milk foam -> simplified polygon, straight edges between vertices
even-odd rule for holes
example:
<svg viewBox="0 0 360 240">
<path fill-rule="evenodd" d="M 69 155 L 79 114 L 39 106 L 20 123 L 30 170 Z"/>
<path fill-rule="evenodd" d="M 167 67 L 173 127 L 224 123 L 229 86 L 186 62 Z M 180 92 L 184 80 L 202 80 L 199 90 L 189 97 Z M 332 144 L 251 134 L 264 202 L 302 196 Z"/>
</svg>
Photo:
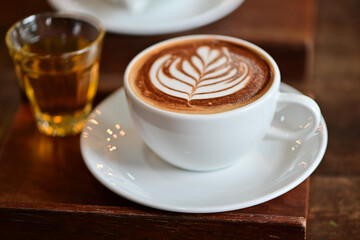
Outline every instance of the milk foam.
<svg viewBox="0 0 360 240">
<path fill-rule="evenodd" d="M 175 55 L 167 54 L 157 59 L 151 66 L 149 75 L 152 83 L 157 89 L 168 95 L 184 99 L 188 101 L 199 99 L 209 99 L 222 97 L 230 95 L 244 88 L 251 78 L 249 73 L 250 69 L 247 63 L 240 61 L 235 53 L 231 53 L 228 48 L 224 47 L 217 49 L 213 49 L 208 46 L 201 46 L 196 49 L 196 54 L 185 59 Z"/>
</svg>

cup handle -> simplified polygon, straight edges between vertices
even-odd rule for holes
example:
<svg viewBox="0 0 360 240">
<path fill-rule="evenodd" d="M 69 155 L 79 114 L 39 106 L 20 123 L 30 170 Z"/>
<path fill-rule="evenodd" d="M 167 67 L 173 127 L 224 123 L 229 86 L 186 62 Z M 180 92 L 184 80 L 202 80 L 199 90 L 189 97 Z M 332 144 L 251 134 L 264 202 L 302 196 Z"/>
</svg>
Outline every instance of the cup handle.
<svg viewBox="0 0 360 240">
<path fill-rule="evenodd" d="M 292 93 L 282 93 L 281 91 L 277 104 L 275 117 L 272 124 L 268 130 L 266 134 L 265 139 L 276 139 L 295 140 L 301 138 L 305 138 L 317 130 L 320 123 L 321 115 L 320 109 L 316 102 L 310 98 L 306 96 Z M 303 119 L 305 115 L 306 117 L 305 123 L 290 127 L 278 126 L 281 125 L 286 125 L 285 123 L 287 116 L 280 114 L 282 110 L 292 106 L 297 107 L 296 112 L 290 113 L 292 115 L 288 118 L 294 119 L 297 117 L 293 115 L 299 114 Z M 274 124 L 275 121 L 281 122 L 285 124 Z M 303 110 L 303 114 L 299 112 Z"/>
</svg>

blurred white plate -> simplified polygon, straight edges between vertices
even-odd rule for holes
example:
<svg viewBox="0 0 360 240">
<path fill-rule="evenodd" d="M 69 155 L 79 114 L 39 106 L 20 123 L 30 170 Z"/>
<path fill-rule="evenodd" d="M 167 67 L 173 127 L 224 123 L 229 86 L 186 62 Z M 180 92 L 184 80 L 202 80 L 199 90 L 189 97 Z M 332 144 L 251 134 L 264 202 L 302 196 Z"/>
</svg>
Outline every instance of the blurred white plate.
<svg viewBox="0 0 360 240">
<path fill-rule="evenodd" d="M 147 35 L 171 33 L 192 29 L 211 23 L 227 15 L 237 8 L 244 0 L 153 0 L 145 10 L 139 13 L 133 12 L 117 4 L 113 3 L 109 0 L 48 0 L 50 5 L 57 10 L 62 11 L 82 12 L 90 14 L 98 18 L 104 25 L 107 30 L 114 33 L 118 33 L 138 35 Z"/>
<path fill-rule="evenodd" d="M 281 195 L 294 188 L 306 179 L 316 168 L 323 158 L 327 144 L 328 133 L 323 117 L 317 131 L 308 138 L 291 141 L 280 141 L 264 140 L 257 146 L 239 163 L 225 169 L 209 172 L 193 172 L 180 169 L 168 164 L 157 156 L 143 143 L 132 122 L 123 89 L 120 89 L 96 107 L 90 116 L 82 133 L 80 145 L 84 160 L 91 173 L 106 187 L 119 195 L 137 203 L 159 209 L 178 212 L 201 213 L 217 212 L 241 209 L 265 202 Z M 281 84 L 281 91 L 299 93 L 295 89 L 285 84 Z"/>
</svg>

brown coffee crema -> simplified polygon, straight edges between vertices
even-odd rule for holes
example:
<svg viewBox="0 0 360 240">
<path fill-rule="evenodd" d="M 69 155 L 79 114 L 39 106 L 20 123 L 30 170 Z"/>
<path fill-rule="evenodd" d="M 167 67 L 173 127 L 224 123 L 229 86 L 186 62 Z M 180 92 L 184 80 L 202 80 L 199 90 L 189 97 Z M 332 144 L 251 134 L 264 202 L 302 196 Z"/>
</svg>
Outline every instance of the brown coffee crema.
<svg viewBox="0 0 360 240">
<path fill-rule="evenodd" d="M 251 103 L 263 95 L 270 86 L 273 79 L 273 72 L 267 61 L 258 53 L 234 42 L 215 39 L 189 39 L 162 45 L 148 52 L 136 61 L 129 72 L 129 84 L 133 92 L 143 101 L 153 106 L 167 111 L 196 114 L 209 114 L 229 111 Z"/>
</svg>

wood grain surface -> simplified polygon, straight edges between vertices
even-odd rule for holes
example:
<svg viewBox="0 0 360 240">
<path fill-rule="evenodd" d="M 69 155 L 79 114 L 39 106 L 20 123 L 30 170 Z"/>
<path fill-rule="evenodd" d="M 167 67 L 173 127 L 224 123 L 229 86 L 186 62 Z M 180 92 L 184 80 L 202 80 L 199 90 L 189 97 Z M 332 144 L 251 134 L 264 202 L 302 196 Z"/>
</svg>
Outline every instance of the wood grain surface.
<svg viewBox="0 0 360 240">
<path fill-rule="evenodd" d="M 0 239 L 20 239 L 75 238 L 79 236 L 96 239 L 113 238 L 117 237 L 151 239 L 188 239 L 192 238 L 215 239 L 239 239 L 243 232 L 250 233 L 241 239 L 303 239 L 306 224 L 306 239 L 357 239 L 360 235 L 360 95 L 360 2 L 356 0 L 328 1 L 247 0 L 240 8 L 226 18 L 201 28 L 177 34 L 143 37 L 107 34 L 104 46 L 98 101 L 122 85 L 122 75 L 128 61 L 142 49 L 154 43 L 174 36 L 198 33 L 224 34 L 247 39 L 258 44 L 271 53 L 279 64 L 285 82 L 314 97 L 320 106 L 329 130 L 329 143 L 324 159 L 310 179 L 288 194 L 264 204 L 239 211 L 218 214 L 200 215 L 168 213 L 140 206 L 119 197 L 105 188 L 87 171 L 81 158 L 78 146 L 79 137 L 54 139 L 39 134 L 36 130 L 28 107 L 21 103 L 13 65 L 4 43 L 0 43 L 0 143 L 2 147 L 0 169 Z M 26 16 L 51 9 L 45 0 L 14 0 L 2 3 L 0 18 L 0 35 L 4 37 L 7 30 L 15 21 Z M 4 144 L 11 143 L 12 151 L 4 151 Z M 308 215 L 304 212 L 308 201 L 309 207 Z M 79 171 L 69 170 L 69 165 Z M 307 189 L 310 184 L 310 193 L 308 197 Z M 31 137 L 37 141 L 28 141 Z M 14 136 L 11 132 L 20 133 Z"/>
<path fill-rule="evenodd" d="M 73 227 L 78 227 L 81 237 L 88 239 L 94 239 L 105 232 L 110 237 L 120 237 L 124 239 L 141 239 L 145 238 L 158 239 L 166 239 L 171 234 L 171 239 L 216 239 L 220 237 L 224 239 L 248 239 L 250 235 L 256 239 L 266 239 L 270 236 L 275 236 L 281 239 L 304 239 L 305 234 L 308 200 L 309 180 L 306 181 L 293 190 L 273 200 L 263 204 L 241 210 L 212 214 L 183 214 L 166 212 L 145 207 L 129 201 L 116 195 L 101 185 L 88 171 L 82 159 L 79 144 L 79 136 L 60 138 L 55 138 L 44 136 L 37 131 L 30 109 L 27 104 L 22 104 L 19 108 L 0 156 L 0 236 L 14 236 L 19 239 L 29 237 L 42 238 L 39 233 L 45 232 L 44 238 L 67 238 L 71 236 Z M 81 231 L 89 224 L 94 226 L 85 232 Z M 20 233 L 15 230 L 19 227 L 23 228 Z M 56 227 L 61 228 L 63 232 L 59 233 Z M 147 229 L 146 233 L 137 229 Z"/>
<path fill-rule="evenodd" d="M 328 127 L 329 135 L 328 147 L 323 161 L 311 177 L 309 208 L 308 231 L 308 239 L 359 239 L 360 233 L 360 108 L 360 2 L 355 0 L 346 0 L 344 1 L 318 1 L 318 13 L 315 40 L 315 51 L 314 70 L 312 76 L 313 92 L 320 106 Z"/>
</svg>

